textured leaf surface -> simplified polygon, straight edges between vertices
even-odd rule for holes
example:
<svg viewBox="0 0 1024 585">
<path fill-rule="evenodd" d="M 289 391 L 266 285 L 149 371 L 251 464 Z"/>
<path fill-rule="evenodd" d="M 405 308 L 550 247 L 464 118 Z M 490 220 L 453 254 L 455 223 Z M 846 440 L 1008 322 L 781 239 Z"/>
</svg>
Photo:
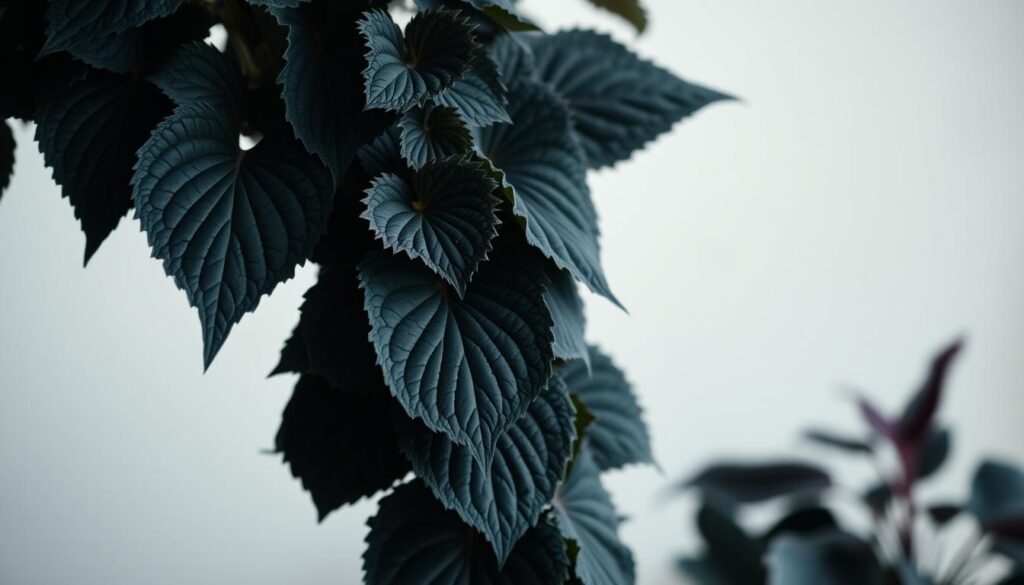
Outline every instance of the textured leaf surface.
<svg viewBox="0 0 1024 585">
<path fill-rule="evenodd" d="M 641 4 L 640 0 L 589 0 L 595 5 L 621 17 L 631 24 L 637 31 L 642 33 L 646 29 L 648 22 L 646 12 Z"/>
<path fill-rule="evenodd" d="M 507 89 L 500 76 L 497 65 L 491 57 L 485 53 L 481 53 L 471 62 L 471 69 L 465 72 L 462 78 L 454 82 L 451 87 L 437 95 L 434 99 L 438 104 L 454 108 L 467 123 L 480 127 L 500 122 L 510 122 L 506 107 L 507 103 Z"/>
<path fill-rule="evenodd" d="M 390 495 L 381 500 L 378 513 L 368 521 L 370 528 L 363 560 L 366 584 L 377 585 L 532 585 L 565 582 L 568 577 L 568 560 L 565 544 L 558 531 L 551 523 L 543 519 L 521 538 L 500 570 L 494 553 L 482 536 L 467 527 L 455 513 L 444 509 L 421 482 L 415 481 L 399 487 Z"/>
<path fill-rule="evenodd" d="M 634 463 L 653 463 L 649 437 L 640 407 L 631 387 L 624 374 L 608 356 L 591 345 L 588 349 L 590 364 L 590 372 L 584 362 L 577 361 L 568 363 L 562 368 L 561 373 L 569 390 L 580 398 L 596 419 L 587 434 L 587 443 L 595 461 L 602 471 Z"/>
<path fill-rule="evenodd" d="M 502 35 L 495 39 L 488 49 L 488 54 L 496 63 L 501 80 L 510 88 L 520 81 L 534 79 L 536 71 L 536 64 L 532 51 L 529 47 L 525 35 L 511 33 Z"/>
<path fill-rule="evenodd" d="M 519 84 L 510 91 L 509 113 L 514 124 L 500 124 L 479 130 L 479 144 L 482 151 L 503 173 L 514 194 L 514 213 L 526 221 L 527 239 L 560 267 L 568 270 L 595 292 L 617 303 L 609 288 L 601 267 L 596 211 L 590 198 L 582 152 L 573 136 L 568 111 L 563 103 L 545 87 L 534 84 Z"/>
<path fill-rule="evenodd" d="M 333 190 L 328 170 L 291 138 L 267 136 L 254 149 L 243 151 L 238 146 L 238 123 L 220 109 L 204 104 L 181 107 L 158 127 L 138 153 L 138 163 L 132 180 L 136 211 L 156 256 L 164 261 L 165 270 L 186 293 L 191 304 L 198 309 L 203 330 L 204 362 L 207 368 L 233 326 L 247 312 L 254 310 L 262 295 L 269 294 L 278 283 L 292 276 L 297 265 L 303 263 L 324 231 L 331 207 Z"/>
<path fill-rule="evenodd" d="M 175 11 L 183 0 L 49 0 L 47 38 L 42 54 L 63 50 L 72 50 L 97 38 L 133 28 L 151 20 L 169 15 Z"/>
<path fill-rule="evenodd" d="M 347 392 L 332 387 L 323 379 L 314 375 L 305 375 L 300 378 L 282 415 L 282 421 L 275 441 L 276 451 L 283 454 L 284 462 L 290 465 L 293 476 L 301 480 L 304 489 L 310 492 L 321 520 L 334 510 L 385 489 L 404 477 L 410 469 L 408 463 L 399 451 L 390 418 L 391 397 L 381 388 L 379 392 Z"/>
<path fill-rule="evenodd" d="M 569 102 L 573 115 L 573 121 L 591 168 L 601 168 L 629 158 L 631 154 L 670 129 L 679 120 L 716 101 L 730 99 L 727 95 L 680 79 L 671 73 L 637 56 L 604 34 L 583 30 L 574 30 L 532 38 L 537 77 L 550 85 Z"/>
<path fill-rule="evenodd" d="M 389 124 L 389 118 L 382 113 L 365 111 L 362 71 L 366 68 L 365 51 L 357 23 L 368 1 L 355 1 L 338 3 L 312 3 L 290 10 L 275 10 L 279 21 L 288 26 L 288 45 L 284 55 L 285 64 L 278 78 L 287 115 L 300 141 L 329 166 L 336 181 L 340 181 L 359 148 L 379 134 Z"/>
<path fill-rule="evenodd" d="M 365 201 L 367 207 L 362 216 L 370 222 L 370 227 L 383 241 L 386 247 L 405 252 L 412 258 L 420 260 L 464 295 L 469 281 L 489 251 L 499 222 L 494 210 L 498 200 L 491 194 L 497 186 L 480 164 L 454 159 L 447 159 L 429 163 L 414 174 L 409 184 L 396 175 L 388 174 L 375 180 Z"/>
<path fill-rule="evenodd" d="M 401 154 L 413 169 L 418 169 L 430 161 L 466 153 L 472 147 L 472 138 L 468 129 L 462 119 L 453 108 L 426 106 L 412 109 L 401 117 L 399 124 L 401 131 Z"/>
<path fill-rule="evenodd" d="M 359 150 L 358 157 L 365 171 L 372 176 L 380 175 L 388 173 L 403 176 L 407 175 L 410 170 L 401 154 L 401 129 L 396 126 L 391 126 L 382 134 Z"/>
<path fill-rule="evenodd" d="M 746 464 L 740 463 L 729 463 L 712 465 L 706 468 L 685 484 L 686 487 L 693 487 L 709 495 L 738 503 L 756 502 L 789 495 L 819 491 L 831 485 L 830 477 L 818 467 L 810 464 L 784 461 L 778 462 Z"/>
<path fill-rule="evenodd" d="M 170 111 L 170 103 L 151 85 L 146 81 L 97 72 L 89 77 L 69 87 L 47 103 L 38 114 L 35 136 L 47 166 L 52 167 L 54 180 L 62 186 L 62 193 L 70 202 L 86 236 L 85 259 L 86 263 L 131 207 L 132 203 L 130 180 L 137 150 L 146 140 L 149 132 Z"/>
<path fill-rule="evenodd" d="M 600 471 L 585 447 L 575 462 L 569 478 L 559 488 L 553 502 L 559 526 L 566 537 L 576 541 L 580 549 L 576 559 L 576 574 L 585 585 L 629 585 L 635 581 L 635 567 L 631 552 L 619 541 L 618 530 L 619 520 L 609 495 L 602 486 L 599 475 Z"/>
<path fill-rule="evenodd" d="M 581 359 L 588 369 L 590 365 L 590 355 L 584 338 L 585 330 L 585 319 L 583 303 L 578 293 L 575 281 L 568 272 L 549 265 L 546 272 L 551 283 L 545 298 L 554 322 L 553 330 L 554 342 L 553 351 L 556 358 L 567 360 Z"/>
<path fill-rule="evenodd" d="M 768 583 L 772 585 L 880 585 L 885 582 L 884 575 L 869 545 L 853 535 L 838 531 L 830 531 L 809 536 L 783 536 L 776 540 L 769 549 L 767 560 L 769 571 Z"/>
<path fill-rule="evenodd" d="M 13 172 L 15 160 L 15 151 L 16 145 L 12 130 L 7 122 L 0 122 L 0 197 L 9 185 Z"/>
<path fill-rule="evenodd" d="M 408 24 L 404 39 L 400 30 L 387 13 L 381 10 L 373 10 L 366 14 L 359 27 L 368 47 L 366 68 L 363 73 L 367 106 L 402 112 L 445 90 L 467 70 L 478 48 L 469 22 L 455 11 L 442 10 L 419 13 Z"/>
<path fill-rule="evenodd" d="M 554 376 L 549 387 L 534 400 L 527 411 L 499 440 L 493 461 L 487 467 L 474 460 L 470 450 L 454 443 L 444 435 L 432 433 L 422 425 L 412 425 L 400 438 L 401 447 L 408 457 L 417 476 L 421 478 L 445 507 L 456 511 L 465 522 L 480 532 L 492 544 L 500 565 L 504 562 L 521 536 L 536 523 L 543 509 L 550 501 L 565 470 L 575 436 L 574 412 L 564 385 L 558 377 Z"/>
<path fill-rule="evenodd" d="M 273 373 L 311 373 L 321 376 L 333 386 L 345 390 L 378 391 L 387 392 L 376 358 L 373 347 L 368 338 L 370 327 L 365 313 L 362 308 L 363 298 L 354 266 L 342 265 L 328 265 L 321 268 L 317 283 L 306 292 L 300 311 L 300 320 L 282 351 L 281 361 Z"/>
<path fill-rule="evenodd" d="M 404 258 L 379 254 L 368 257 L 360 266 L 360 276 L 372 329 L 371 337 L 388 386 L 411 417 L 420 418 L 433 431 L 445 433 L 455 442 L 469 448 L 478 462 L 489 465 L 500 436 L 518 420 L 547 383 L 551 373 L 551 320 L 543 299 L 545 284 L 540 263 L 524 252 L 489 261 L 474 280 L 463 299 L 448 291 L 442 280 L 427 269 Z"/>
<path fill-rule="evenodd" d="M 204 43 L 193 43 L 183 47 L 166 63 L 150 79 L 160 90 L 178 105 L 201 102 L 216 106 L 233 108 L 240 94 L 242 81 L 239 67 L 232 58 L 222 53 L 211 45 Z"/>
</svg>

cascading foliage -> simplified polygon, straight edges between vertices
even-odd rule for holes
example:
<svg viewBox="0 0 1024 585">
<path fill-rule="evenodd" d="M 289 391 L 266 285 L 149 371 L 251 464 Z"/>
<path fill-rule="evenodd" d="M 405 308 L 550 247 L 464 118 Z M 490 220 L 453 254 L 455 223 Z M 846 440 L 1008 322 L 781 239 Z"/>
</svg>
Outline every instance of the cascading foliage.
<svg viewBox="0 0 1024 585">
<path fill-rule="evenodd" d="M 0 93 L 0 116 L 36 122 L 36 142 L 86 234 L 86 263 L 129 210 L 140 222 L 154 253 L 199 314 L 207 368 L 235 324 L 308 259 L 319 265 L 319 281 L 306 293 L 299 320 L 274 372 L 299 374 L 275 446 L 312 496 L 321 518 L 341 506 L 389 489 L 370 525 L 363 561 L 369 583 L 545 583 L 624 584 L 634 581 L 633 556 L 618 538 L 619 517 L 600 481 L 601 471 L 653 460 L 640 408 L 620 369 L 584 339 L 584 317 L 577 283 L 619 305 L 601 266 L 597 215 L 586 181 L 587 170 L 612 166 L 723 94 L 682 80 L 600 33 L 583 29 L 545 34 L 509 0 L 420 0 L 403 6 L 383 0 L 54 0 L 5 3 L 0 8 L 0 48 L 9 83 Z M 648 18 L 636 0 L 592 0 L 642 29 Z M 0 186 L 6 186 L 13 168 L 14 136 L 6 123 L 0 133 Z M 228 32 L 224 50 L 203 41 L 218 23 Z"/>
</svg>

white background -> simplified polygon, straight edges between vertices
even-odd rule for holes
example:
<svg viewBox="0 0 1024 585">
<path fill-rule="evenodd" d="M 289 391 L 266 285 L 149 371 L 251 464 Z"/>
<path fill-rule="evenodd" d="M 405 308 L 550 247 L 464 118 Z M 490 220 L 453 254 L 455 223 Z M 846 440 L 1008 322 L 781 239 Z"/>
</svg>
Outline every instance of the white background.
<svg viewBox="0 0 1024 585">
<path fill-rule="evenodd" d="M 600 299 L 588 299 L 590 338 L 611 352 L 637 385 L 664 473 L 638 467 L 608 476 L 608 485 L 628 521 L 622 535 L 636 552 L 642 584 L 672 583 L 674 556 L 694 546 L 686 501 L 659 499 L 670 483 L 715 456 L 809 453 L 796 437 L 801 427 L 818 422 L 860 428 L 841 387 L 855 384 L 894 409 L 916 383 L 931 352 L 960 332 L 968 335 L 968 350 L 955 372 L 942 416 L 955 424 L 957 442 L 951 464 L 932 490 L 952 497 L 963 493 L 980 452 L 1024 459 L 1024 358 L 1024 114 L 1024 3 L 1017 0 L 809 0 L 739 1 L 648 0 L 653 27 L 637 41 L 626 27 L 576 1 L 523 3 L 549 27 L 581 23 L 609 30 L 675 72 L 743 97 L 743 103 L 713 106 L 625 164 L 591 178 L 602 220 L 604 261 L 612 288 L 632 312 L 627 316 Z M 0 205 L 0 581 L 5 584 L 357 583 L 369 501 L 334 514 L 319 526 L 309 498 L 278 460 L 259 451 L 270 446 L 292 379 L 265 379 L 295 321 L 302 293 L 315 279 L 308 266 L 238 325 L 208 374 L 202 375 L 199 325 L 193 310 L 150 254 L 136 221 L 126 219 L 84 271 L 81 266 L 84 239 L 30 140 L 31 130 L 19 130 L 16 174 Z"/>
</svg>

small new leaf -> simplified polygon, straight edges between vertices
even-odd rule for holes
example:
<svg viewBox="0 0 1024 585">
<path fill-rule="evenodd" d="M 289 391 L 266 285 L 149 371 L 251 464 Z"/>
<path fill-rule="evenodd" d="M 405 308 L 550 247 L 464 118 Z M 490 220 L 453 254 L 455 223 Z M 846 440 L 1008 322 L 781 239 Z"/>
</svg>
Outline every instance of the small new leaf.
<svg viewBox="0 0 1024 585">
<path fill-rule="evenodd" d="M 428 163 L 413 174 L 408 184 L 397 175 L 387 174 L 375 179 L 364 201 L 367 207 L 362 217 L 368 220 L 372 229 L 388 248 L 405 252 L 412 258 L 420 260 L 454 287 L 462 297 L 479 264 L 486 258 L 500 223 L 494 211 L 498 200 L 491 194 L 497 186 L 479 163 L 456 159 L 444 159 Z"/>
<path fill-rule="evenodd" d="M 465 154 L 472 146 L 472 138 L 468 129 L 455 109 L 446 107 L 436 107 L 428 105 L 414 108 L 400 117 L 399 125 L 401 129 L 401 154 L 413 169 L 418 169 L 431 161 L 452 156 Z"/>
<path fill-rule="evenodd" d="M 370 528 L 363 560 L 364 582 L 376 585 L 418 585 L 426 583 L 434 585 L 532 585 L 551 583 L 564 583 L 568 577 L 568 559 L 565 544 L 558 531 L 547 519 L 542 519 L 521 538 L 503 565 L 499 565 L 493 552 L 481 535 L 465 525 L 455 513 L 444 509 L 421 482 L 416 481 L 397 487 L 393 493 L 381 500 L 378 513 L 367 522 Z"/>
<path fill-rule="evenodd" d="M 367 12 L 359 23 L 359 29 L 365 40 L 368 50 L 366 54 L 367 66 L 363 72 L 367 107 L 403 112 L 448 88 L 466 72 L 479 47 L 474 38 L 473 29 L 468 20 L 455 11 L 440 10 L 416 14 L 406 28 L 405 37 L 387 12 L 378 9 Z"/>
</svg>

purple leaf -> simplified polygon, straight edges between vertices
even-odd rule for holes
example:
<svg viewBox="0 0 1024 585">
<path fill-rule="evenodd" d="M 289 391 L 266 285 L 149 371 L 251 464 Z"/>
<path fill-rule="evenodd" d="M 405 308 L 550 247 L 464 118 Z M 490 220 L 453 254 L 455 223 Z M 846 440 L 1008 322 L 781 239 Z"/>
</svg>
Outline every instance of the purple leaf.
<svg viewBox="0 0 1024 585">
<path fill-rule="evenodd" d="M 904 443 L 917 442 L 923 437 L 931 425 L 941 399 L 942 391 L 948 371 L 954 359 L 961 350 L 963 343 L 961 339 L 957 339 L 933 358 L 927 377 L 924 383 L 908 404 L 896 425 L 895 431 L 899 441 Z"/>
</svg>

